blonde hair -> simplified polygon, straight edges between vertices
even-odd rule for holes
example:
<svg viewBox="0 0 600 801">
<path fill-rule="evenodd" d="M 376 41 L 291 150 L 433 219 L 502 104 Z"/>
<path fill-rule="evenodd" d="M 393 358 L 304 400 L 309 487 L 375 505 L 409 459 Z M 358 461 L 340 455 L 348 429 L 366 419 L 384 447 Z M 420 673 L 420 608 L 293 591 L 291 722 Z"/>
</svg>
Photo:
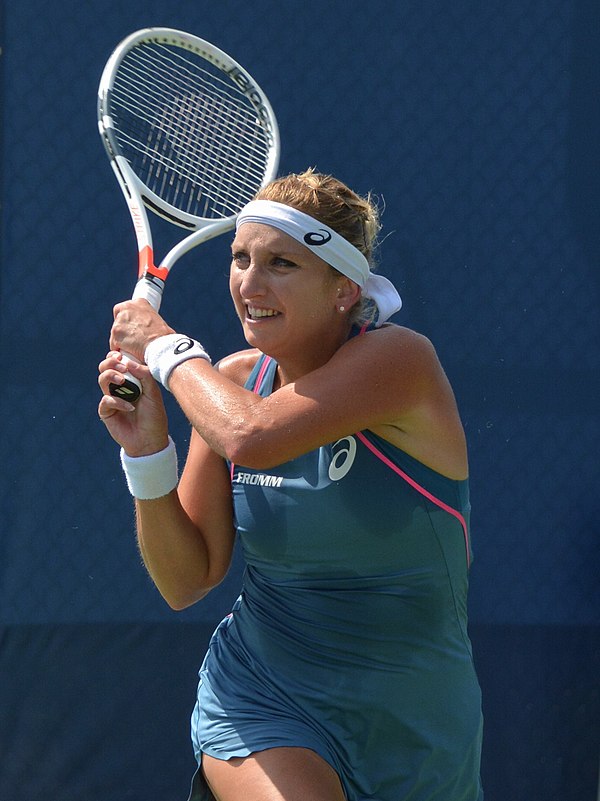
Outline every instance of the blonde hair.
<svg viewBox="0 0 600 801">
<path fill-rule="evenodd" d="M 347 240 L 363 254 L 372 268 L 379 231 L 381 227 L 377 205 L 370 194 L 365 197 L 360 196 L 342 182 L 330 175 L 321 174 L 311 168 L 302 173 L 289 175 L 275 179 L 256 194 L 256 199 L 270 200 L 288 205 L 309 215 L 333 229 Z M 353 322 L 362 323 L 371 321 L 374 315 L 373 303 L 363 297 L 360 303 L 356 304 L 351 315 Z"/>
</svg>

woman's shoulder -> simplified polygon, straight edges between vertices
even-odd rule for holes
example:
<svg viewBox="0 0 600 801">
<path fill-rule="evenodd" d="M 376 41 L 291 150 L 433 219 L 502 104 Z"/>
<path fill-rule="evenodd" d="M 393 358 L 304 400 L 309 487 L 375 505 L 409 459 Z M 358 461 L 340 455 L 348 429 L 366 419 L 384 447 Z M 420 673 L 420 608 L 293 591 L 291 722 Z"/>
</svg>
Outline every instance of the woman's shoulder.
<svg viewBox="0 0 600 801">
<path fill-rule="evenodd" d="M 364 335 L 355 337 L 346 344 L 352 343 L 354 348 L 363 349 L 373 358 L 378 361 L 403 365 L 405 370 L 410 369 L 411 365 L 422 370 L 428 367 L 437 367 L 439 363 L 435 347 L 430 339 L 425 335 L 413 329 L 391 323 L 386 323 L 380 327 L 367 330 Z"/>
<path fill-rule="evenodd" d="M 253 348 L 251 349 L 246 349 L 235 352 L 221 359 L 215 366 L 218 371 L 227 378 L 239 386 L 244 386 L 253 368 L 262 354 L 258 349 Z"/>
<path fill-rule="evenodd" d="M 376 394 L 384 392 L 399 404 L 397 418 L 392 416 L 386 421 L 369 426 L 371 431 L 432 469 L 453 480 L 463 480 L 468 474 L 465 436 L 452 389 L 431 340 L 422 334 L 401 326 L 389 325 L 368 333 L 362 338 L 366 341 L 371 336 L 371 350 L 367 357 L 374 363 L 372 385 Z"/>
<path fill-rule="evenodd" d="M 431 342 L 427 336 L 411 328 L 393 323 L 385 322 L 382 326 L 368 329 L 365 334 L 372 335 L 376 335 L 381 339 L 405 343 L 417 347 L 433 347 Z"/>
</svg>

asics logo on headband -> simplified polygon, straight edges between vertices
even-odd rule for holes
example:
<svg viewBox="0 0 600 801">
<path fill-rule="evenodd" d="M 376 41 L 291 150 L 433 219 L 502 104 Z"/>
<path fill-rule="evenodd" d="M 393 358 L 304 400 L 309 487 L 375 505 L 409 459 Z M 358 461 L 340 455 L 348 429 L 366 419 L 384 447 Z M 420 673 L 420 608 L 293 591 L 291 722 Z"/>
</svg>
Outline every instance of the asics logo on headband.
<svg viewBox="0 0 600 801">
<path fill-rule="evenodd" d="M 318 246 L 323 245 L 330 241 L 332 237 L 331 233 L 324 229 L 319 229 L 319 232 L 310 232 L 303 236 L 304 241 L 307 245 L 314 246 Z"/>
</svg>

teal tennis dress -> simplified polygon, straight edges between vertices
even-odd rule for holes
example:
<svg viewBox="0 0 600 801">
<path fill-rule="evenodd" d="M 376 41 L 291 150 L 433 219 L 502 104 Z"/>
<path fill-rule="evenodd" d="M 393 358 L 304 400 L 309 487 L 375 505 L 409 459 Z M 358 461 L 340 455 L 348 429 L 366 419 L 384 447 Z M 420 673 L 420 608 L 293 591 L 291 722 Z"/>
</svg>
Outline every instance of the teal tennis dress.
<svg viewBox="0 0 600 801">
<path fill-rule="evenodd" d="M 231 465 L 236 524 L 247 565 L 240 597 L 214 633 L 201 669 L 197 703 L 192 718 L 192 738 L 199 763 L 202 753 L 225 759 L 279 746 L 300 746 L 314 750 L 337 771 L 349 801 L 483 801 L 479 772 L 482 728 L 481 701 L 467 630 L 467 588 L 470 557 L 468 481 L 449 480 L 368 431 L 362 431 L 266 471 Z M 271 392 L 277 363 L 262 355 L 246 385 L 265 396 Z M 199 770 L 193 781 L 192 801 L 209 801 L 212 797 Z"/>
</svg>

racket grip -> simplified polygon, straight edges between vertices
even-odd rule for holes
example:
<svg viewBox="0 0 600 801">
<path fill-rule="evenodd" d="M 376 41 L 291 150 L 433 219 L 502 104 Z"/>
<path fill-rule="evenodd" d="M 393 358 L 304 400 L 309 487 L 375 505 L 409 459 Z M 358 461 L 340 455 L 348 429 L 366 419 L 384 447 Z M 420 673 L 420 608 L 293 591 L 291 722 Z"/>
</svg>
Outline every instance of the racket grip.
<svg viewBox="0 0 600 801">
<path fill-rule="evenodd" d="M 150 277 L 143 276 L 138 280 L 133 293 L 132 299 L 146 299 L 154 309 L 158 312 L 161 303 L 164 286 L 164 281 L 154 276 Z M 111 395 L 124 399 L 131 403 L 135 403 L 142 394 L 142 387 L 139 380 L 128 372 L 124 374 L 125 380 L 122 384 L 109 383 L 109 390 Z M 131 361 L 138 362 L 136 358 L 130 354 L 123 352 L 123 356 Z"/>
<path fill-rule="evenodd" d="M 138 280 L 133 293 L 132 299 L 146 299 L 157 313 L 161 305 L 164 283 L 160 278 L 143 276 Z"/>
<path fill-rule="evenodd" d="M 142 387 L 139 380 L 128 372 L 124 374 L 125 381 L 121 384 L 109 383 L 109 390 L 111 395 L 125 400 L 131 403 L 135 403 L 139 399 L 142 394 Z M 136 358 L 130 354 L 123 352 L 122 354 L 127 360 L 131 361 L 138 362 Z"/>
</svg>

